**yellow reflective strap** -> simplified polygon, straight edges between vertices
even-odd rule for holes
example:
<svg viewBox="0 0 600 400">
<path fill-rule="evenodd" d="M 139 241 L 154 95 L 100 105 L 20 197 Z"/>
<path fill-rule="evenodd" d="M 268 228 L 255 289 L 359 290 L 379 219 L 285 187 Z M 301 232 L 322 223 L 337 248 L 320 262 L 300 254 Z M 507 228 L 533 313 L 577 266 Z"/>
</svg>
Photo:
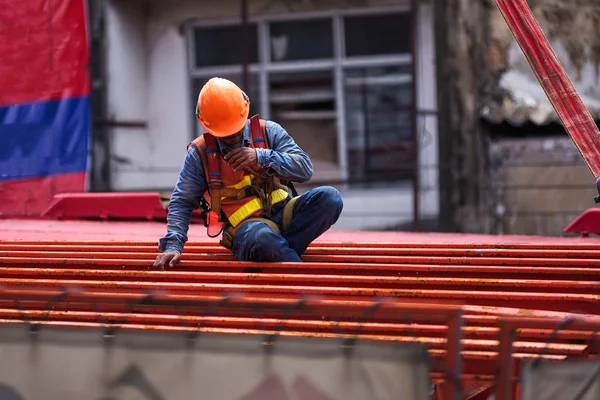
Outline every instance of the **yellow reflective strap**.
<svg viewBox="0 0 600 400">
<path fill-rule="evenodd" d="M 289 194 L 286 190 L 280 189 L 277 190 L 273 192 L 272 193 L 272 204 L 278 203 L 286 199 L 289 195 Z"/>
<path fill-rule="evenodd" d="M 230 224 L 235 227 L 244 220 L 258 211 L 263 209 L 263 201 L 259 198 L 255 198 L 244 205 L 237 210 L 230 216 L 228 218 Z M 272 199 L 271 204 L 275 204 L 280 202 L 284 200 L 288 197 L 288 192 L 282 189 L 278 189 L 272 193 Z"/>
<path fill-rule="evenodd" d="M 245 175 L 243 179 L 235 185 L 227 186 L 222 188 L 222 192 L 221 199 L 224 199 L 228 197 L 232 197 L 236 196 L 240 189 L 241 189 L 252 184 L 254 176 L 252 175 Z"/>
<path fill-rule="evenodd" d="M 288 229 L 291 223 L 293 215 L 293 211 L 295 203 L 298 200 L 299 196 L 295 197 L 294 197 L 285 205 L 283 215 L 282 222 L 282 226 L 284 233 Z"/>
<path fill-rule="evenodd" d="M 254 175 L 244 175 L 243 179 L 238 183 L 232 186 L 228 186 L 228 187 L 232 187 L 235 189 L 239 189 L 243 188 L 252 184 L 253 176 Z"/>
</svg>

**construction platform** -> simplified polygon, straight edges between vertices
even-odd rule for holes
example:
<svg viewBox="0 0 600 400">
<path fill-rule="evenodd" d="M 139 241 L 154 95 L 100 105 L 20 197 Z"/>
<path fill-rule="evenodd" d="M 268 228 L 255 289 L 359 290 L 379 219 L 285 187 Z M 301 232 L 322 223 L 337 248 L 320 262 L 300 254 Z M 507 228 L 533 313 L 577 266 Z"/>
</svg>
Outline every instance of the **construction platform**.
<svg viewBox="0 0 600 400">
<path fill-rule="evenodd" d="M 262 335 L 267 334 L 325 338 L 346 337 L 388 342 L 418 342 L 427 344 L 431 357 L 445 366 L 431 375 L 439 387 L 436 398 L 451 399 L 456 386 L 448 376 L 448 371 L 460 371 L 462 398 L 483 399 L 496 392 L 496 399 L 518 398 L 518 383 L 514 384 L 524 361 L 596 358 L 600 328 L 600 239 L 587 237 L 538 237 L 389 232 L 350 232 L 331 230 L 312 244 L 303 257 L 303 263 L 244 263 L 234 261 L 232 255 L 207 236 L 203 225 L 191 225 L 187 245 L 180 265 L 164 272 L 150 270 L 158 253 L 156 242 L 165 232 L 165 223 L 34 220 L 0 220 L 0 324 L 35 324 L 59 326 L 104 327 L 116 325 L 121 329 Z"/>
</svg>

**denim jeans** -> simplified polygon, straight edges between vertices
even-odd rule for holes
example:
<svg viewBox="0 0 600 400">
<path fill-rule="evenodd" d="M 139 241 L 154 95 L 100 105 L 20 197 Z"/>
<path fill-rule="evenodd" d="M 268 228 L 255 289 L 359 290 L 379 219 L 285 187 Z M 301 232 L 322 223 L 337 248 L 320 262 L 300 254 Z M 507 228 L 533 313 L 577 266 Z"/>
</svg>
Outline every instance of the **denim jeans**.
<svg viewBox="0 0 600 400">
<path fill-rule="evenodd" d="M 254 221 L 243 224 L 238 230 L 233 240 L 232 251 L 238 261 L 269 262 L 302 262 L 301 257 L 309 245 L 332 226 L 338 220 L 343 208 L 343 203 L 341 195 L 334 187 L 323 186 L 311 190 L 301 195 L 294 205 L 293 216 L 287 231 L 280 233 L 276 232 L 264 222 Z M 270 217 L 260 216 L 275 222 L 282 230 L 283 205 L 275 205 Z"/>
</svg>

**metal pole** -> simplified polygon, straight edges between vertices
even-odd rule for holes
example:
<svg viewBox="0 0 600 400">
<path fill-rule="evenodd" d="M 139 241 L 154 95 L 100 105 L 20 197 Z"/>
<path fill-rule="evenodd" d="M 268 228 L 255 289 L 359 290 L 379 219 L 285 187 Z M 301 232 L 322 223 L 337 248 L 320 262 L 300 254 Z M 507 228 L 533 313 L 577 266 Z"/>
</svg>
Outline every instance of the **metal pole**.
<svg viewBox="0 0 600 400">
<path fill-rule="evenodd" d="M 413 178 L 413 231 L 420 231 L 420 148 L 418 130 L 418 120 L 417 116 L 419 107 L 418 103 L 417 88 L 417 70 L 416 66 L 417 62 L 418 24 L 418 5 L 417 0 L 411 0 L 412 31 L 411 34 L 411 54 L 412 52 L 411 69 L 412 76 L 411 85 L 411 100 L 412 104 L 411 109 L 411 120 L 413 139 L 415 146 L 414 164 L 415 172 Z"/>
<path fill-rule="evenodd" d="M 248 4 L 247 0 L 241 0 L 241 32 L 242 54 L 242 64 L 243 68 L 242 75 L 242 86 L 244 91 L 250 96 L 250 90 L 249 67 L 249 52 L 248 29 Z"/>
<path fill-rule="evenodd" d="M 364 129 L 363 144 L 364 148 L 363 155 L 363 177 L 367 177 L 366 181 L 370 183 L 371 162 L 370 147 L 370 142 L 369 138 L 370 134 L 370 124 L 368 102 L 369 89 L 367 86 L 366 72 L 366 68 L 363 68 L 362 72 L 363 82 L 361 89 L 361 103 L 363 111 L 364 119 Z"/>
</svg>

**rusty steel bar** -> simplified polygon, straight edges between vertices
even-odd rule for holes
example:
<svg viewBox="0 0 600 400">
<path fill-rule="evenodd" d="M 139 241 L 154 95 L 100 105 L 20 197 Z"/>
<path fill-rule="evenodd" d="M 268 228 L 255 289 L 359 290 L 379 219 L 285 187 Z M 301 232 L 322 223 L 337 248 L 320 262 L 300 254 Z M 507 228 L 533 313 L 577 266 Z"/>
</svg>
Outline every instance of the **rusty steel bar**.
<svg viewBox="0 0 600 400">
<path fill-rule="evenodd" d="M 48 279 L 0 278 L 0 284 L 10 287 L 18 286 L 33 287 L 51 287 L 74 286 L 88 288 L 131 290 L 143 290 L 164 289 L 176 292 L 217 292 L 232 291 L 252 293 L 283 293 L 325 295 L 388 296 L 400 296 L 419 297 L 419 292 L 423 295 L 445 295 L 462 299 L 461 293 L 467 298 L 471 295 L 475 296 L 499 298 L 512 296 L 519 299 L 552 299 L 564 301 L 573 300 L 584 300 L 595 304 L 600 301 L 600 295 L 569 293 L 549 293 L 494 291 L 488 290 L 497 287 L 511 287 L 510 283 L 502 284 L 493 280 L 489 281 L 490 287 L 482 286 L 473 291 L 460 290 L 411 289 L 395 288 L 384 289 L 377 287 L 360 286 L 356 287 L 338 286 L 318 286 L 308 278 L 304 280 L 305 285 L 291 285 L 294 275 L 286 275 L 274 279 L 275 284 L 270 285 L 252 282 L 259 280 L 257 275 L 249 275 L 246 282 L 230 281 L 223 283 L 188 282 L 124 280 L 122 275 L 120 280 Z M 574 289 L 578 284 L 592 291 L 598 283 L 594 282 L 572 282 Z M 507 280 L 522 286 L 527 285 L 528 281 Z M 446 278 L 437 280 L 438 284 L 444 286 L 450 281 Z M 462 281 L 466 287 L 473 286 L 473 281 L 467 279 Z M 529 284 L 533 287 L 551 281 L 539 281 Z M 422 279 L 405 278 L 412 280 L 413 284 L 418 284 Z M 556 287 L 560 289 L 562 281 L 556 281 Z M 217 281 L 223 274 L 217 274 L 214 279 Z M 356 280 L 369 281 L 361 277 L 356 277 Z M 436 278 L 422 278 L 435 282 Z M 550 289 L 554 286 L 547 284 Z M 399 282 L 403 278 L 397 278 Z"/>
<path fill-rule="evenodd" d="M 433 323 L 415 323 L 409 324 L 399 321 L 397 317 L 374 317 L 372 322 L 364 323 L 361 332 L 380 336 L 415 335 L 426 337 L 438 337 L 445 336 L 448 331 L 446 326 Z M 186 316 L 198 318 L 213 326 L 247 327 L 251 322 L 253 313 L 229 309 L 222 312 L 216 312 L 214 317 L 202 319 L 203 315 L 203 309 L 186 309 Z M 499 332 L 496 325 L 498 318 L 489 321 L 483 326 L 475 320 L 473 315 L 464 315 L 465 325 L 462 329 L 462 334 L 465 339 L 475 339 L 496 340 Z M 591 342 L 595 338 L 600 340 L 600 333 L 580 331 L 561 331 L 556 336 L 556 343 L 569 343 L 575 339 L 582 344 Z M 346 331 L 357 327 L 356 319 L 348 318 L 342 318 L 332 321 L 326 319 L 317 321 L 321 331 Z M 53 312 L 57 316 L 67 312 L 90 312 L 97 303 L 69 301 L 54 305 Z M 548 330 L 524 329 L 518 332 L 518 339 L 527 342 L 532 342 L 546 340 L 552 332 Z M 288 324 L 298 330 L 308 329 L 314 326 L 317 311 L 298 316 Z M 176 315 L 180 310 L 174 307 L 139 305 L 138 309 L 149 315 Z M 47 301 L 21 301 L 22 309 L 33 311 L 45 311 L 47 305 Z M 127 311 L 125 305 L 117 306 L 103 304 L 102 308 L 103 312 L 121 314 Z M 14 309 L 14 301 L 0 299 L 0 308 Z M 267 312 L 261 317 L 265 320 L 276 320 L 278 314 L 274 312 Z"/>
<path fill-rule="evenodd" d="M 519 266 L 523 268 L 542 267 L 561 267 L 596 268 L 600 273 L 600 259 L 558 259 L 514 258 L 460 257 L 430 257 L 414 256 L 398 257 L 392 256 L 388 257 L 380 256 L 365 257 L 355 256 L 303 256 L 305 263 L 350 264 L 357 266 L 361 264 L 374 264 L 381 266 L 388 264 L 396 264 L 405 265 L 409 264 L 420 265 L 462 265 L 485 266 Z M 120 254 L 118 258 L 99 258 L 85 257 L 56 257 L 48 256 L 40 258 L 22 257 L 5 257 L 0 252 L 0 261 L 1 265 L 14 264 L 91 264 L 147 266 L 152 264 L 153 258 L 143 254 L 144 259 L 137 258 L 133 259 L 123 258 Z M 206 253 L 206 255 L 183 255 L 180 266 L 202 266 L 207 262 L 226 261 L 233 262 L 233 256 L 226 254 L 212 254 Z M 264 263 L 264 265 L 293 267 L 299 263 Z M 236 266 L 260 266 L 260 263 L 245 263 L 235 261 Z"/>
<path fill-rule="evenodd" d="M 317 247 L 338 248 L 354 248 L 417 249 L 510 249 L 551 250 L 600 250 L 600 242 L 592 238 L 578 238 L 571 240 L 564 238 L 554 240 L 550 242 L 533 237 L 527 238 L 526 242 L 520 240 L 512 243 L 500 242 L 494 242 L 490 236 L 490 241 L 486 242 L 468 241 L 437 241 L 433 239 L 426 242 L 421 241 L 417 242 L 413 241 L 386 242 L 318 241 L 313 242 L 309 248 Z M 126 249 L 142 246 L 150 247 L 157 251 L 157 241 L 91 240 L 0 240 L 0 248 L 12 248 L 16 246 L 89 246 L 118 247 Z M 209 241 L 191 241 L 186 243 L 186 249 L 202 247 L 217 247 L 217 240 Z"/>
<path fill-rule="evenodd" d="M 524 256 L 517 253 L 513 258 L 506 253 L 495 256 L 491 252 L 485 253 L 476 251 L 464 252 L 464 256 L 446 252 L 448 256 L 441 256 L 442 252 L 430 255 L 426 252 L 417 253 L 409 251 L 396 252 L 396 254 L 404 253 L 408 255 L 396 255 L 387 250 L 380 255 L 367 252 L 363 254 L 350 252 L 341 254 L 324 250 L 316 253 L 307 252 L 303 257 L 303 261 L 316 262 L 359 263 L 436 264 L 479 264 L 496 265 L 565 266 L 600 267 L 600 252 L 584 251 L 579 252 L 563 253 L 572 257 L 567 259 L 558 253 L 551 257 L 537 257 L 530 252 Z M 132 258 L 154 258 L 159 252 L 108 252 L 109 247 L 103 251 L 68 251 L 53 252 L 40 250 L 36 251 L 5 250 L 0 252 L 1 258 L 89 258 L 93 259 Z M 183 260 L 234 260 L 233 254 L 217 249 L 207 248 L 200 252 L 191 250 L 184 253 Z M 538 256 L 542 256 L 544 252 L 540 252 Z"/>
<path fill-rule="evenodd" d="M 404 318 L 414 321 L 422 320 L 430 322 L 444 323 L 444 324 L 460 315 L 460 307 L 455 305 L 437 304 L 433 303 L 405 302 L 396 302 L 380 301 L 375 312 L 401 312 Z M 321 314 L 321 319 L 326 309 L 331 306 L 330 301 L 326 300 L 314 299 L 309 298 L 305 300 L 305 308 L 311 309 Z M 163 315 L 159 317 L 164 320 L 166 318 L 186 318 L 183 316 Z M 356 307 L 352 307 L 351 302 L 344 305 L 351 311 L 357 311 Z M 136 318 L 134 313 L 128 312 L 127 317 Z M 341 303 L 335 304 L 335 309 L 339 310 Z M 138 318 L 152 318 L 148 315 L 143 316 L 138 316 Z M 359 311 L 362 317 L 364 314 L 364 309 Z M 67 315 L 76 315 L 71 312 L 67 312 Z M 368 310 L 374 302 L 370 301 Z M 3 312 L 10 312 L 15 310 L 3 310 Z M 366 321 L 361 321 L 361 323 L 369 322 L 371 318 Z M 229 301 L 236 301 L 235 297 Z M 45 311 L 43 315 L 48 316 Z M 78 314 L 81 315 L 89 315 L 91 314 Z M 280 311 L 285 311 L 285 309 L 280 309 Z M 195 318 L 189 316 L 187 318 Z M 36 311 L 30 311 L 35 313 Z"/>
<path fill-rule="evenodd" d="M 440 304 L 429 301 L 391 299 L 385 299 L 372 316 L 370 320 L 387 321 L 398 321 L 398 314 L 408 310 L 421 319 L 430 323 L 447 319 L 449 313 L 461 306 L 457 303 L 447 302 Z M 306 307 L 302 314 L 306 318 L 322 318 L 327 314 L 333 314 L 336 318 L 355 319 L 373 304 L 373 301 L 359 301 L 352 299 L 338 300 L 320 296 L 305 296 L 304 300 Z M 250 310 L 258 308 L 264 311 L 280 312 L 298 301 L 298 295 L 283 297 L 269 295 L 265 296 L 251 295 L 232 292 L 229 296 L 229 301 L 219 308 L 230 314 L 235 309 Z M 186 308 L 186 313 L 190 313 L 190 309 L 198 309 L 201 313 L 204 308 L 222 298 L 223 293 L 210 294 L 186 295 L 159 292 L 152 295 L 153 305 L 171 307 L 163 309 L 161 313 L 168 311 L 177 313 L 177 309 Z M 138 300 L 144 295 L 138 292 L 88 292 L 83 290 L 69 292 L 67 300 L 70 308 L 74 302 L 84 302 L 88 309 L 94 304 L 114 304 L 124 306 L 134 300 Z M 11 302 L 17 299 L 24 303 L 30 301 L 47 301 L 61 293 L 61 289 L 16 289 L 4 288 L 0 293 L 0 299 L 4 299 L 14 306 Z M 418 310 L 424 310 L 418 315 Z"/>
<path fill-rule="evenodd" d="M 321 262 L 325 261 L 329 262 L 376 263 L 388 263 L 401 264 L 405 263 L 418 264 L 428 264 L 465 265 L 472 264 L 498 265 L 553 266 L 563 266 L 567 265 L 583 267 L 600 267 L 600 258 L 592 259 L 583 259 L 565 258 L 561 259 L 545 258 L 529 258 L 515 257 L 513 258 L 501 257 L 494 258 L 490 257 L 440 257 L 408 256 L 361 256 L 313 255 L 306 255 L 302 257 L 304 261 Z"/>
<path fill-rule="evenodd" d="M 366 334 L 387 337 L 392 340 L 397 336 L 446 337 L 449 329 L 443 325 L 432 323 L 415 323 L 411 324 L 396 322 L 390 322 L 395 318 L 374 318 L 374 321 L 358 324 L 355 320 L 351 321 L 341 320 L 317 320 L 316 310 L 309 315 L 300 315 L 292 320 L 286 320 L 287 326 L 298 331 L 313 331 L 350 334 L 360 325 L 362 334 Z M 252 312 L 241 313 L 233 311 L 217 313 L 211 317 L 205 317 L 201 310 L 186 310 L 186 319 L 190 321 L 203 322 L 206 326 L 238 328 L 252 328 L 258 321 L 262 324 L 276 324 L 281 322 L 277 317 L 276 313 L 265 313 L 260 320 L 255 319 Z M 499 333 L 499 328 L 495 326 L 471 326 L 469 319 L 473 316 L 465 315 L 465 325 L 462 329 L 462 335 L 464 339 L 495 341 Z M 78 313 L 90 313 L 94 306 L 90 303 L 79 303 L 71 301 L 55 305 L 48 319 L 64 319 L 65 315 L 78 320 Z M 563 331 L 556 334 L 555 343 L 571 344 L 575 339 L 581 346 L 593 342 L 594 338 L 600 341 L 600 333 L 581 331 Z M 140 304 L 137 309 L 144 313 L 133 318 L 144 318 L 147 314 L 150 320 L 147 324 L 151 323 L 153 319 L 165 316 L 176 318 L 178 309 L 174 308 L 145 306 Z M 548 330 L 524 329 L 518 332 L 518 339 L 523 342 L 540 342 L 548 339 L 552 332 Z M 24 301 L 20 303 L 26 312 L 39 312 L 46 313 L 47 301 Z M 125 306 L 113 307 L 104 305 L 102 308 L 103 316 L 123 315 L 127 310 Z M 17 310 L 21 313 L 22 309 L 15 309 L 13 301 L 0 300 L 0 307 L 9 310 Z M 378 322 L 384 320 L 389 322 Z"/>
<path fill-rule="evenodd" d="M 433 302 L 453 300 L 466 302 L 471 304 L 484 305 L 504 306 L 508 304 L 515 306 L 523 304 L 533 304 L 535 308 L 547 309 L 555 311 L 566 311 L 577 310 L 590 313 L 597 312 L 600 301 L 600 295 L 560 293 L 545 293 L 486 291 L 444 290 L 421 289 L 417 290 L 397 289 L 330 287 L 276 285 L 268 286 L 245 284 L 217 284 L 144 282 L 83 280 L 70 280 L 1 278 L 0 284 L 9 287 L 33 288 L 75 286 L 90 289 L 107 290 L 119 292 L 133 292 L 142 293 L 148 290 L 168 290 L 173 293 L 187 293 L 192 295 L 205 294 L 214 294 L 232 291 L 266 295 L 285 294 L 296 296 L 301 295 L 323 295 L 342 299 L 351 297 L 360 298 L 370 298 L 382 296 L 389 297 L 415 299 L 426 299 Z"/>
<path fill-rule="evenodd" d="M 464 322 L 463 315 L 463 310 L 457 310 L 456 315 L 449 321 L 448 326 L 447 341 L 446 339 L 445 350 L 446 356 L 444 360 L 447 371 L 451 374 L 457 374 L 459 377 L 463 372 L 463 362 L 461 353 L 469 347 L 469 339 L 463 339 L 463 326 Z M 463 395 L 463 388 L 459 384 L 448 377 L 447 381 L 442 387 L 442 392 L 445 398 L 450 398 L 461 399 Z"/>
<path fill-rule="evenodd" d="M 360 274 L 381 275 L 435 277 L 450 275 L 454 277 L 499 279 L 504 278 L 512 279 L 520 277 L 524 279 L 553 277 L 551 279 L 567 280 L 584 279 L 593 280 L 600 277 L 600 269 L 596 268 L 566 267 L 541 267 L 466 265 L 404 264 L 379 264 L 361 263 L 357 264 L 345 263 L 266 263 L 262 264 L 242 262 L 220 261 L 194 261 L 184 260 L 178 266 L 168 271 L 186 271 L 190 272 L 201 271 L 227 271 L 232 272 L 241 270 L 246 267 L 255 267 L 259 264 L 265 271 L 281 273 L 308 273 L 312 271 L 321 274 L 334 274 L 348 275 L 360 270 Z M 26 267 L 37 266 L 45 268 L 62 268 L 66 267 L 85 269 L 100 265 L 104 270 L 115 269 L 123 272 L 126 266 L 128 271 L 149 270 L 154 259 L 145 260 L 118 258 L 107 259 L 57 258 L 41 258 L 37 259 L 19 258 L 6 258 L 0 257 L 0 269 L 22 265 Z"/>
<path fill-rule="evenodd" d="M 499 316 L 527 316 L 564 318 L 576 315 L 568 312 L 546 310 L 522 309 L 520 301 L 513 301 L 518 308 L 512 308 L 495 304 L 493 306 L 466 304 L 461 307 L 469 313 L 463 317 L 472 324 L 483 326 L 494 326 Z M 102 291 L 82 290 L 81 294 L 70 294 L 68 299 L 72 302 L 94 303 L 117 306 L 140 297 L 140 291 L 120 291 L 116 292 L 106 289 Z M 287 307 L 297 302 L 295 294 L 264 294 L 256 293 L 243 295 L 239 292 L 233 294 L 235 298 L 229 302 L 233 304 L 250 304 L 269 309 L 276 307 Z M 158 300 L 162 301 L 164 306 L 171 306 L 201 307 L 197 304 L 206 304 L 219 299 L 219 293 L 175 293 L 165 290 L 153 296 Z M 0 293 L 0 299 L 5 298 L 7 302 L 18 298 L 23 301 L 42 302 L 60 294 L 60 289 L 56 287 L 5 287 Z M 371 302 L 363 297 L 320 297 L 320 307 L 326 307 L 344 317 L 349 318 L 363 308 L 368 307 Z M 435 299 L 395 298 L 387 298 L 388 303 L 381 309 L 377 313 L 387 309 L 393 309 L 397 303 L 417 302 L 419 304 L 435 302 Z M 453 304 L 460 305 L 465 302 L 459 298 L 453 299 L 443 298 L 444 304 L 449 305 Z M 576 314 L 580 317 L 590 321 L 600 321 L 600 316 Z M 525 304 L 532 305 L 532 299 L 529 295 Z M 570 304 L 565 308 L 576 309 L 574 305 Z M 598 308 L 590 310 L 597 313 Z M 397 321 L 396 317 L 392 317 L 392 321 Z"/>
<path fill-rule="evenodd" d="M 300 275 L 315 274 L 344 276 L 359 275 L 378 277 L 402 277 L 484 279 L 524 279 L 540 281 L 544 279 L 553 280 L 571 281 L 584 280 L 593 281 L 600 278 L 600 273 L 597 269 L 577 268 L 558 268 L 536 267 L 526 271 L 521 267 L 454 266 L 398 265 L 391 264 L 381 268 L 376 265 L 371 268 L 356 268 L 352 265 L 331 266 L 320 263 L 303 263 L 281 267 L 276 265 L 263 267 L 261 274 L 271 274 Z M 90 268 L 96 270 L 100 267 L 104 271 L 124 271 L 123 276 L 130 274 L 136 275 L 154 271 L 146 265 L 127 266 L 127 270 L 122 269 L 123 265 L 50 264 L 34 265 L 24 264 L 23 268 L 16 265 L 4 266 L 0 260 L 0 276 L 4 271 L 8 274 L 15 269 L 26 271 L 31 267 L 49 271 L 53 270 L 58 271 L 66 267 L 73 270 L 86 271 Z M 251 265 L 239 265 L 226 262 L 211 262 L 197 267 L 179 266 L 169 269 L 161 274 L 189 273 L 191 274 L 199 272 L 229 274 L 244 272 L 244 268 Z"/>
<path fill-rule="evenodd" d="M 500 327 L 498 354 L 498 360 L 496 363 L 500 368 L 496 370 L 496 398 L 500 400 L 510 400 L 512 397 L 510 393 L 513 387 L 513 370 L 514 368 L 512 356 L 513 352 L 512 349 L 513 337 L 514 331 L 506 325 Z"/>
<path fill-rule="evenodd" d="M 463 374 L 462 373 L 461 378 L 465 380 L 476 381 L 492 381 L 496 378 L 492 375 L 487 375 L 481 374 L 483 375 L 475 374 Z M 441 373 L 435 372 L 431 372 L 430 375 L 433 379 L 438 380 L 440 380 L 445 379 L 443 374 Z"/>
<path fill-rule="evenodd" d="M 314 243 L 307 252 L 304 263 L 240 263 L 213 242 L 187 244 L 182 262 L 175 269 L 162 272 L 148 270 L 157 252 L 154 243 L 126 242 L 89 242 L 79 245 L 69 241 L 32 244 L 0 242 L 0 308 L 0 318 L 19 320 L 24 309 L 32 320 L 89 325 L 100 315 L 143 329 L 171 330 L 183 321 L 187 324 L 199 324 L 218 333 L 232 332 L 251 334 L 259 322 L 263 333 L 281 326 L 286 333 L 321 337 L 345 335 L 378 340 L 419 340 L 429 344 L 432 354 L 447 361 L 460 352 L 465 358 L 464 372 L 491 373 L 498 357 L 499 320 L 504 316 L 535 315 L 565 315 L 572 310 L 597 314 L 600 300 L 600 245 L 594 246 L 588 241 L 571 245 L 543 246 L 488 244 L 397 244 L 385 249 L 382 243 L 340 243 L 337 248 L 330 243 Z M 569 330 L 556 334 L 544 357 L 559 360 L 569 356 L 586 357 L 596 332 Z M 518 331 L 511 360 L 536 357 L 553 333 L 547 329 L 527 328 Z M 283 319 L 283 309 L 296 303 L 300 294 L 315 298 L 315 308 L 297 313 L 293 319 Z M 421 315 L 415 320 L 404 320 L 403 303 L 421 299 Z M 49 314 L 46 305 L 64 286 L 82 287 L 83 292 L 70 294 L 54 305 Z M 249 294 L 232 297 L 230 302 L 207 317 L 206 308 L 222 297 L 224 292 Z M 366 322 L 358 321 L 378 296 L 390 300 Z M 448 328 L 450 309 L 455 310 L 464 311 L 458 331 Z M 129 304 L 155 290 L 154 301 L 136 306 L 137 314 L 129 309 Z M 454 303 L 438 312 L 436 302 L 469 303 L 461 307 Z M 260 274 L 243 273 L 243 267 L 263 267 Z M 261 309 L 261 318 L 256 318 L 256 309 Z M 177 316 L 184 309 L 185 318 Z"/>
<path fill-rule="evenodd" d="M 524 249 L 464 248 L 394 248 L 350 247 L 342 248 L 313 246 L 307 249 L 306 255 L 338 255 L 371 256 L 408 256 L 417 254 L 421 256 L 442 257 L 494 257 L 543 258 L 571 258 L 600 259 L 600 247 L 596 250 L 562 249 Z M 6 257 L 46 257 L 50 254 L 54 254 L 58 257 L 76 257 L 77 253 L 100 254 L 112 254 L 116 257 L 121 254 L 143 254 L 150 253 L 155 257 L 160 251 L 154 246 L 92 245 L 85 246 L 77 245 L 14 245 L 0 244 L 0 254 Z M 224 254 L 232 254 L 221 246 L 204 246 L 186 246 L 185 255 L 192 256 L 199 253 Z M 96 255 L 92 258 L 103 258 Z M 134 258 L 136 257 L 122 255 L 125 257 Z"/>
<path fill-rule="evenodd" d="M 285 282 L 286 287 L 299 286 L 359 288 L 364 291 L 369 288 L 382 289 L 401 289 L 438 288 L 448 290 L 500 290 L 508 292 L 547 292 L 577 294 L 593 294 L 600 293 L 600 281 L 537 280 L 515 279 L 483 279 L 455 278 L 386 276 L 295 274 L 261 274 L 172 271 L 129 271 L 90 269 L 27 268 L 0 268 L 0 278 L 33 278 L 37 279 L 50 278 L 57 280 L 102 280 L 106 283 L 116 280 L 118 281 L 153 282 L 164 284 L 177 284 L 181 283 L 192 284 L 235 284 L 259 286 L 277 285 Z"/>
<path fill-rule="evenodd" d="M 496 326 L 499 316 L 522 316 L 559 318 L 576 317 L 591 321 L 600 321 L 600 315 L 586 315 L 552 311 L 517 308 L 468 305 L 459 300 L 454 302 L 444 299 L 444 305 L 448 307 L 460 307 L 467 312 L 463 318 L 471 324 L 481 326 Z M 285 308 L 295 303 L 297 298 L 286 294 L 272 295 L 238 293 L 230 293 L 231 299 L 228 305 L 252 305 L 266 309 Z M 308 298 L 309 305 L 316 301 L 319 308 L 344 316 L 355 315 L 372 304 L 372 301 L 362 298 L 348 298 L 340 299 L 320 296 Z M 106 291 L 100 292 L 81 289 L 80 291 L 69 294 L 69 301 L 77 301 L 89 304 L 111 304 L 122 305 L 131 300 L 139 298 L 138 292 L 114 292 Z M 174 294 L 166 290 L 152 295 L 158 301 L 162 301 L 164 306 L 172 305 L 179 307 L 195 307 L 199 304 L 208 304 L 219 299 L 219 294 Z M 25 301 L 34 301 L 45 302 L 61 293 L 59 288 L 8 288 L 0 289 L 0 299 L 4 298 L 8 301 L 18 299 Z M 424 306 L 432 304 L 432 300 L 389 298 L 377 311 L 373 317 L 381 317 L 382 311 L 391 310 L 395 313 L 399 308 L 409 303 Z M 397 316 L 392 316 L 392 321 L 397 321 Z"/>
</svg>

